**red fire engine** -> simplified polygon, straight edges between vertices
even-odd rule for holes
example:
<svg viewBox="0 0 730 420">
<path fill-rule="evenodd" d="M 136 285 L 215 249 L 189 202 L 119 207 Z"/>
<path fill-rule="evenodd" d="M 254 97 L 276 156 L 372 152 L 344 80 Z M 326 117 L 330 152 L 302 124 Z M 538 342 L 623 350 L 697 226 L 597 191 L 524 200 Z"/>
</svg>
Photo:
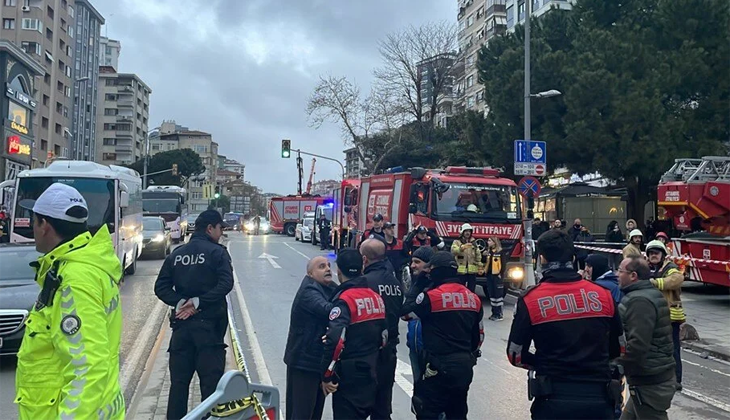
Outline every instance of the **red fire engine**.
<svg viewBox="0 0 730 420">
<path fill-rule="evenodd" d="M 395 236 L 401 238 L 420 225 L 425 226 L 443 239 L 449 249 L 452 242 L 458 238 L 461 225 L 468 222 L 473 228 L 473 234 L 479 241 L 478 246 L 485 249 L 487 237 L 499 237 L 505 256 L 510 256 L 504 272 L 505 281 L 522 282 L 524 275 L 523 231 L 522 207 L 515 182 L 508 178 L 501 178 L 499 170 L 491 168 L 473 168 L 448 166 L 445 170 L 434 169 L 412 168 L 410 172 L 389 173 L 362 178 L 360 183 L 357 222 L 359 240 L 366 230 L 372 228 L 374 215 L 380 213 L 386 220 L 395 224 Z M 477 284 L 484 285 L 487 278 L 477 278 Z"/>
<path fill-rule="evenodd" d="M 676 230 L 690 232 L 672 239 L 671 256 L 677 263 L 685 268 L 685 274 L 692 280 L 726 286 L 730 286 L 730 157 L 705 157 L 701 159 L 677 159 L 671 169 L 665 173 L 658 187 L 658 205 L 664 209 L 666 218 L 671 219 Z"/>
<path fill-rule="evenodd" d="M 333 201 L 332 242 L 335 251 L 347 246 L 353 246 L 354 237 L 354 233 L 357 229 L 357 212 L 358 192 L 360 184 L 360 179 L 346 179 L 341 182 L 340 187 L 332 191 Z"/>
<path fill-rule="evenodd" d="M 314 212 L 317 206 L 324 203 L 325 198 L 317 195 L 311 196 L 296 196 L 278 197 L 272 198 L 269 206 L 270 224 L 272 231 L 278 233 L 284 233 L 290 236 L 294 236 L 296 229 L 296 224 L 302 219 L 305 212 Z"/>
</svg>

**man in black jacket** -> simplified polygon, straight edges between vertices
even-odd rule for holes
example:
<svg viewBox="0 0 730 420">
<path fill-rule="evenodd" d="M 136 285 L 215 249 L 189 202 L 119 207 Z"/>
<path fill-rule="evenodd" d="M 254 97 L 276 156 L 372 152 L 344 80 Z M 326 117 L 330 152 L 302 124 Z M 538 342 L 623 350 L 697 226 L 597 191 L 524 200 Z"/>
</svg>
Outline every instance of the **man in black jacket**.
<svg viewBox="0 0 730 420">
<path fill-rule="evenodd" d="M 175 308 L 170 315 L 170 321 L 173 331 L 169 349 L 171 385 L 167 413 L 167 419 L 180 419 L 187 413 L 189 385 L 193 375 L 197 370 L 203 400 L 212 394 L 224 372 L 226 355 L 224 337 L 228 326 L 226 296 L 233 288 L 233 275 L 230 255 L 224 246 L 218 244 L 224 228 L 229 227 L 216 210 L 206 210 L 196 218 L 196 228 L 188 244 L 178 247 L 164 262 L 154 286 L 156 296 L 166 304 Z"/>
<path fill-rule="evenodd" d="M 619 306 L 619 311 L 625 328 L 626 346 L 624 355 L 617 362 L 623 366 L 629 386 L 630 398 L 621 419 L 668 419 L 666 411 L 670 406 L 675 392 L 675 363 L 673 355 L 674 348 L 669 306 L 661 291 L 655 288 L 649 280 L 650 270 L 647 262 L 639 256 L 622 260 L 619 269 L 619 279 L 624 295 Z"/>
<path fill-rule="evenodd" d="M 385 255 L 385 245 L 383 241 L 378 239 L 369 239 L 364 241 L 360 249 L 365 267 L 364 273 L 370 288 L 380 295 L 385 303 L 387 325 L 388 323 L 388 345 L 380 351 L 378 366 L 378 385 L 376 403 L 371 416 L 372 420 L 389 419 L 392 412 L 392 390 L 395 379 L 395 374 L 397 359 L 397 348 L 399 332 L 398 324 L 403 302 L 403 295 L 399 281 L 395 278 L 392 267 Z"/>
<path fill-rule="evenodd" d="M 333 283 L 330 264 L 326 257 L 319 256 L 310 260 L 307 266 L 307 272 L 293 301 L 290 319 L 290 326 L 284 358 L 287 369 L 286 406 L 286 419 L 321 419 L 324 406 L 325 396 L 319 385 L 321 373 L 320 365 L 323 353 L 322 336 L 326 333 L 328 315 L 333 306 L 330 300 L 337 286 Z"/>
<path fill-rule="evenodd" d="M 388 222 L 386 222 L 383 227 L 384 239 L 386 247 L 386 256 L 394 269 L 395 275 L 399 282 L 402 282 L 402 278 L 403 270 L 410 258 L 409 253 L 402 240 L 400 240 L 394 236 L 394 232 L 395 224 Z"/>
<path fill-rule="evenodd" d="M 461 284 L 457 274 L 457 263 L 451 252 L 441 251 L 434 254 L 429 263 L 431 288 L 418 294 L 415 300 L 408 299 L 407 304 L 402 310 L 403 314 L 413 312 L 421 319 L 423 336 L 423 359 L 419 364 L 424 378 L 415 382 L 413 404 L 417 419 L 438 419 L 443 412 L 448 419 L 466 419 L 468 410 L 467 401 L 468 391 L 473 378 L 473 368 L 480 353 L 480 349 L 484 336 L 482 321 L 483 311 L 480 298 Z M 413 287 L 419 287 L 423 282 L 417 281 Z"/>
<path fill-rule="evenodd" d="M 333 300 L 334 305 L 329 314 L 329 324 L 324 342 L 325 346 L 321 367 L 322 373 L 322 388 L 327 393 L 333 392 L 333 416 L 335 420 L 341 419 L 346 420 L 366 419 L 371 413 L 376 401 L 377 364 L 379 351 L 387 342 L 387 324 L 385 318 L 385 305 L 382 298 L 368 286 L 367 279 L 361 275 L 363 263 L 362 257 L 356 249 L 346 248 L 339 252 L 337 259 L 338 278 L 342 281 L 335 293 Z"/>
<path fill-rule="evenodd" d="M 533 419 L 553 418 L 568 419 L 614 419 L 614 403 L 621 391 L 612 387 L 609 361 L 620 355 L 619 337 L 622 333 L 621 321 L 614 301 L 609 290 L 581 278 L 572 265 L 574 250 L 570 237 L 563 231 L 553 230 L 541 235 L 536 248 L 544 270 L 541 283 L 527 290 L 518 298 L 508 342 L 507 355 L 511 364 L 531 371 L 528 387 L 530 397 L 535 399 L 531 410 Z M 530 346 L 533 341 L 537 352 L 530 354 Z"/>
<path fill-rule="evenodd" d="M 405 248 L 412 254 L 418 248 L 423 246 L 432 247 L 436 247 L 439 249 L 443 249 L 445 245 L 444 241 L 434 232 L 427 229 L 425 226 L 420 225 L 408 234 L 404 240 Z"/>
</svg>

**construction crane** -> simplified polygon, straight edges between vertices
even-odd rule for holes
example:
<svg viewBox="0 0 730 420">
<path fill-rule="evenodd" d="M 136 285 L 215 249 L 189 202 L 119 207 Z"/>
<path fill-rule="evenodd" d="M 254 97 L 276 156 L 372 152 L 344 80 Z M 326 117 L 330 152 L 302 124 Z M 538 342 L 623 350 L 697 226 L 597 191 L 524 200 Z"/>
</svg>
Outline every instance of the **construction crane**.
<svg viewBox="0 0 730 420">
<path fill-rule="evenodd" d="M 315 172 L 315 170 L 316 158 L 312 158 L 312 164 L 310 172 L 309 180 L 308 181 L 306 190 L 306 194 L 311 194 L 311 191 L 313 183 L 313 179 Z"/>
</svg>

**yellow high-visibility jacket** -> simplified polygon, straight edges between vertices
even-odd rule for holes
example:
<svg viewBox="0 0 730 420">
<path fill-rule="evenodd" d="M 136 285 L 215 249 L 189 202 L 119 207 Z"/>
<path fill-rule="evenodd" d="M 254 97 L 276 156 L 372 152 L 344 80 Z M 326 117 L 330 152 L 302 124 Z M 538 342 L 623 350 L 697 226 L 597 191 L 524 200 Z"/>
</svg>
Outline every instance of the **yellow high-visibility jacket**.
<svg viewBox="0 0 730 420">
<path fill-rule="evenodd" d="M 455 240 L 452 244 L 451 251 L 457 261 L 459 274 L 477 274 L 481 266 L 481 255 L 476 245 L 474 244 L 475 240 L 473 239 L 467 243 L 472 244 L 472 248 L 464 248 L 462 251 L 462 245 L 464 245 L 468 242 L 462 242 L 462 238 Z"/>
<path fill-rule="evenodd" d="M 16 399 L 20 419 L 124 419 L 126 406 L 119 382 L 119 355 L 121 336 L 122 318 L 119 285 L 123 270 L 114 250 L 108 229 L 105 225 L 93 237 L 88 231 L 61 245 L 38 259 L 35 264 L 36 280 L 42 289 L 48 272 L 53 267 L 57 272 L 61 284 L 47 307 L 38 302 L 25 322 L 25 333 L 18 355 L 16 375 Z"/>
<path fill-rule="evenodd" d="M 661 268 L 657 270 L 656 277 L 651 279 L 651 283 L 661 291 L 668 303 L 670 310 L 670 318 L 672 322 L 682 322 L 686 321 L 686 317 L 681 300 L 681 286 L 684 280 L 684 276 L 676 264 L 666 259 Z"/>
</svg>

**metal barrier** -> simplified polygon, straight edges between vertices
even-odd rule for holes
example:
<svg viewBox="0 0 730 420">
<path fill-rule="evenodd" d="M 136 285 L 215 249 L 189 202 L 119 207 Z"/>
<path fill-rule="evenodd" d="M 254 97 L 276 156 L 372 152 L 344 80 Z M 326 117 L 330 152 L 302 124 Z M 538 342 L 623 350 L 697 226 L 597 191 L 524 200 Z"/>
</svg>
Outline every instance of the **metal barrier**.
<svg viewBox="0 0 730 420">
<path fill-rule="evenodd" d="M 279 391 L 276 387 L 257 384 L 252 384 L 246 365 L 237 331 L 235 320 L 232 315 L 230 298 L 227 296 L 229 329 L 233 352 L 238 370 L 227 371 L 219 382 L 215 392 L 185 416 L 183 420 L 195 420 L 202 419 L 209 414 L 213 417 L 227 418 L 233 420 L 277 420 L 280 402 Z"/>
</svg>

